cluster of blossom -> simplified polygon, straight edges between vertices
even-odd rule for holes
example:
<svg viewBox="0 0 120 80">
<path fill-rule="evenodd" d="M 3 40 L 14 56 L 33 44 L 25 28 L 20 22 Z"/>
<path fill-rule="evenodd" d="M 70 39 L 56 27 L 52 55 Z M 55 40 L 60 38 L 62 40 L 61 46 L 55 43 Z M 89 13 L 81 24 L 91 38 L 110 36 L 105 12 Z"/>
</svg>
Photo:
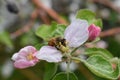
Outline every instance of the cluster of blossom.
<svg viewBox="0 0 120 80">
<path fill-rule="evenodd" d="M 87 21 L 85 20 L 75 19 L 77 20 L 72 21 L 72 22 L 66 29 L 64 33 L 64 38 L 63 38 L 57 42 L 54 43 L 54 45 L 50 45 L 41 47 L 41 49 L 40 50 L 36 50 L 36 48 L 32 46 L 27 46 L 23 48 L 18 52 L 16 53 L 12 56 L 12 60 L 14 61 L 14 65 L 16 68 L 20 68 L 20 69 L 29 67 L 33 66 L 41 60 L 44 60 L 48 62 L 55 62 L 55 63 L 63 61 L 63 58 L 64 56 L 67 57 L 72 55 L 68 55 L 66 54 L 70 54 L 72 50 L 70 49 L 76 48 L 80 46 L 84 43 L 88 41 L 92 41 L 96 39 L 96 37 L 98 37 L 100 33 L 101 29 L 97 26 L 93 24 L 92 24 L 89 26 Z"/>
</svg>

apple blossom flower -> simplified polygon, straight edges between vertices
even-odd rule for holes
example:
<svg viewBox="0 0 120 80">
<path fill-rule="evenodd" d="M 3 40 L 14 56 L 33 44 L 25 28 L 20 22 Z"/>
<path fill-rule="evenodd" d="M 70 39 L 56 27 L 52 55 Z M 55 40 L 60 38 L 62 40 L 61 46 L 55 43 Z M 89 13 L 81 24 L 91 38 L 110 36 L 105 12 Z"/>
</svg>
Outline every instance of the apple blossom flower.
<svg viewBox="0 0 120 80">
<path fill-rule="evenodd" d="M 55 44 L 55 46 L 49 46 L 51 45 L 45 46 L 44 46 L 40 49 L 36 55 L 37 58 L 41 60 L 45 60 L 49 62 L 60 62 L 62 61 L 63 53 L 68 53 L 69 48 L 76 48 L 83 44 L 85 42 L 86 42 L 89 36 L 88 26 L 88 22 L 85 20 L 75 19 L 77 20 L 72 21 L 72 22 L 66 29 L 64 33 L 64 38 L 62 39 L 59 38 L 55 41 L 57 42 L 51 42 Z"/>
<path fill-rule="evenodd" d="M 38 60 L 35 56 L 35 55 L 37 51 L 33 46 L 27 46 L 23 48 L 18 52 L 16 53 L 12 56 L 12 60 L 14 61 L 14 66 L 17 68 L 21 68 L 19 69 L 26 68 L 32 66 L 34 66 L 38 61 Z"/>
<path fill-rule="evenodd" d="M 88 29 L 89 31 L 89 39 L 87 40 L 91 41 L 95 40 L 99 35 L 101 31 L 100 27 L 96 26 L 93 24 L 91 24 Z"/>
</svg>

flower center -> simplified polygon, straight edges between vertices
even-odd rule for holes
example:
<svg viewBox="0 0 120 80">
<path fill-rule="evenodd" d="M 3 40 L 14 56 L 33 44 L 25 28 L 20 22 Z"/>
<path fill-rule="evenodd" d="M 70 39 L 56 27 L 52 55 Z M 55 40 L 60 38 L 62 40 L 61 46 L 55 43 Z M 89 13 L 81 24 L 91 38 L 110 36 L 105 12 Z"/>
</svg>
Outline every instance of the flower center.
<svg viewBox="0 0 120 80">
<path fill-rule="evenodd" d="M 30 60 L 28 61 L 33 60 L 34 57 L 33 57 L 32 53 L 31 53 L 27 55 L 27 60 Z"/>
<path fill-rule="evenodd" d="M 58 38 L 52 38 L 48 43 L 49 46 L 54 46 L 55 47 L 63 53 L 65 53 L 69 51 L 69 48 L 67 46 L 68 43 L 67 42 L 64 38 L 56 37 Z"/>
</svg>

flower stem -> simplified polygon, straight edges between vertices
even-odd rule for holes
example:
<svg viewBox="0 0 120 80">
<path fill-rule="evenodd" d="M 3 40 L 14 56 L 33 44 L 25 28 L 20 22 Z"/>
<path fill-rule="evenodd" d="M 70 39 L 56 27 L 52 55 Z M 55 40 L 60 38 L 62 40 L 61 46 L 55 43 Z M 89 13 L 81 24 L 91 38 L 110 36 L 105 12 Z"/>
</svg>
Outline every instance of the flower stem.
<svg viewBox="0 0 120 80">
<path fill-rule="evenodd" d="M 67 75 L 67 80 L 69 80 L 69 76 L 70 68 L 70 60 L 68 60 L 67 65 L 67 71 L 66 69 Z"/>
<path fill-rule="evenodd" d="M 71 57 L 70 53 L 68 53 L 67 56 L 67 62 L 66 60 L 67 66 L 66 72 L 67 74 L 67 80 L 69 80 L 70 67 Z"/>
<path fill-rule="evenodd" d="M 78 61 L 84 61 L 82 59 L 75 57 L 71 57 L 71 59 Z"/>
<path fill-rule="evenodd" d="M 80 46 L 76 48 L 69 54 L 73 54 L 76 50 L 80 48 Z"/>
</svg>

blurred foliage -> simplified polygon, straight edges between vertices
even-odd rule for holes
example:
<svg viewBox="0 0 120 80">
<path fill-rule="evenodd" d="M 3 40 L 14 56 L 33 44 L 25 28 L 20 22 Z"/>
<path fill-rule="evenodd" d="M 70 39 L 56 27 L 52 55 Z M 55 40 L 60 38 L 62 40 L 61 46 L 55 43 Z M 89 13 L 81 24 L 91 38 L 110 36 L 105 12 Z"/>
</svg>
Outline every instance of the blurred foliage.
<svg viewBox="0 0 120 80">
<path fill-rule="evenodd" d="M 52 79 L 52 78 L 55 74 L 57 71 L 57 69 L 58 65 L 54 63 L 46 63 L 45 68 L 44 80 L 48 80 Z"/>
<path fill-rule="evenodd" d="M 108 49 L 111 53 L 113 53 L 114 56 L 120 57 L 120 53 L 119 55 L 120 51 L 120 43 L 118 42 L 113 38 L 109 37 L 107 40 L 109 44 Z"/>
<path fill-rule="evenodd" d="M 0 32 L 0 43 L 4 44 L 5 45 L 10 48 L 13 48 L 13 44 L 11 39 L 9 33 L 4 31 L 5 32 Z"/>
<path fill-rule="evenodd" d="M 14 30 L 16 27 L 14 26 L 17 26 L 22 25 L 20 24 L 12 23 L 12 20 L 11 18 L 9 19 L 10 16 L 12 15 L 12 17 L 17 15 L 15 15 L 11 14 L 7 11 L 3 11 L 2 6 L 1 4 L 0 6 L 0 12 L 2 11 L 6 13 L 9 13 L 8 15 L 11 15 L 8 17 L 9 22 L 10 21 L 9 25 L 7 19 L 7 28 L 4 25 L 3 28 L 8 29 L 0 32 L 0 80 L 43 80 L 44 77 L 44 80 L 49 80 L 51 79 L 46 79 L 46 76 L 50 76 L 55 75 L 48 71 L 50 70 L 56 72 L 56 71 L 51 68 L 56 67 L 52 64 L 50 64 L 51 67 L 50 69 L 47 68 L 49 66 L 49 64 L 42 61 L 40 63 L 33 67 L 21 70 L 17 69 L 14 68 L 14 69 L 7 78 L 3 73 L 2 75 L 2 68 L 5 63 L 5 61 L 11 58 L 12 54 L 13 54 L 18 51 L 19 51 L 19 49 L 26 45 L 34 45 L 38 49 L 42 46 L 41 43 L 47 44 L 42 41 L 42 39 L 37 37 L 34 33 L 34 29 L 33 29 L 28 32 L 23 34 L 24 35 L 19 36 L 15 39 L 12 39 L 10 33 L 12 31 L 16 31 Z M 105 30 L 119 26 L 120 26 L 120 20 L 119 18 L 120 14 L 109 8 L 106 8 L 105 6 L 94 3 L 94 8 L 98 9 L 97 10 L 96 12 L 97 18 L 97 22 L 93 20 L 96 19 L 96 17 L 94 17 L 95 13 L 91 13 L 87 12 L 92 15 L 90 16 L 78 15 L 78 18 L 87 18 L 89 22 L 90 23 L 94 23 L 98 26 L 102 27 L 102 23 L 103 25 L 103 30 Z M 109 79 L 104 79 L 96 76 L 92 73 L 82 64 L 80 64 L 78 69 L 77 69 L 74 71 L 78 78 L 78 79 L 79 80 L 107 80 Z M 115 40 L 114 36 L 110 37 L 105 37 L 104 40 L 108 43 L 108 47 L 107 49 L 109 50 L 108 55 L 110 51 L 111 54 L 112 53 L 113 56 L 120 57 L 120 43 L 116 40 Z M 73 2 L 75 5 L 80 4 L 74 1 L 78 1 L 76 0 L 66 0 L 69 2 L 65 2 L 62 0 L 58 0 L 61 1 L 63 2 L 61 3 L 65 3 L 63 7 L 62 4 L 58 6 L 56 5 L 52 6 L 59 11 L 62 15 L 68 18 L 70 14 L 76 12 L 74 11 L 75 9 L 77 11 L 77 8 L 74 8 L 74 6 L 73 5 L 74 10 L 73 9 L 72 10 L 68 9 L 69 5 Z M 49 25 L 42 25 L 42 26 L 50 28 L 47 33 L 44 33 L 44 29 L 41 27 L 37 29 L 39 31 L 35 34 L 40 34 L 37 36 L 41 37 L 46 40 L 46 38 L 50 39 L 47 37 L 53 33 L 57 33 L 52 31 L 54 28 L 58 28 L 58 31 L 60 26 L 63 29 L 59 29 L 61 30 L 59 34 L 58 32 L 57 34 L 62 35 L 64 35 L 60 33 L 64 32 L 64 30 L 66 26 L 64 25 L 58 25 L 54 23 L 53 24 L 51 28 Z M 24 10 L 25 9 L 21 7 L 20 10 L 23 9 L 24 14 L 20 15 L 21 16 L 20 20 L 23 20 L 24 20 L 23 22 L 21 21 L 21 24 L 28 23 L 23 19 L 25 18 L 22 16 L 27 16 L 28 19 L 29 15 L 27 14 L 26 13 L 27 9 Z M 87 5 L 85 0 L 79 0 L 81 1 L 80 5 L 78 5 L 78 9 L 85 8 L 89 8 L 87 7 L 90 3 L 88 4 Z M 109 12 L 109 17 L 106 18 L 101 15 L 100 13 L 101 13 L 103 9 L 107 9 Z M 111 64 L 99 56 L 97 54 L 97 56 L 93 58 L 97 59 L 101 59 L 106 62 L 107 67 L 108 66 Z M 90 63 L 86 66 L 91 66 L 91 65 L 95 67 L 99 66 L 99 62 L 97 66 L 93 64 L 90 64 L 92 60 L 91 56 L 90 59 L 86 62 Z M 0 22 L 4 21 L 4 16 L 6 15 L 1 15 L 1 13 L 0 14 Z M 104 56 L 109 58 L 109 56 L 106 56 L 103 52 L 105 51 L 99 53 L 102 55 L 104 55 Z M 1 28 L 4 23 L 0 23 L 0 30 Z M 63 73 L 61 73 L 63 76 L 65 79 L 65 74 Z M 74 74 L 70 74 L 73 78 L 74 78 Z M 61 70 L 59 69 L 57 72 L 58 74 Z M 56 3 L 56 2 L 52 4 L 60 4 L 58 3 L 60 2 Z M 0 5 L 1 3 L 2 1 L 3 0 L 0 0 Z M 104 69 L 104 67 L 101 67 L 101 69 Z M 79 68 L 83 69 L 83 71 L 79 69 Z M 82 72 L 86 72 L 86 74 L 86 76 L 84 73 Z M 48 72 L 45 73 L 46 69 Z M 100 19 L 98 18 L 102 18 L 102 21 Z M 15 19 L 14 21 L 16 22 L 17 20 Z M 77 80 L 77 79 L 71 79 L 73 80 Z M 18 30 L 20 28 L 18 27 L 17 27 Z M 90 69 L 94 72 L 92 69 L 92 68 Z M 112 76 L 114 75 L 110 75 L 108 76 Z M 14 3 L 15 0 L 13 0 Z M 45 65 L 48 65 L 47 67 Z M 83 65 L 84 69 L 82 67 Z M 111 68 L 112 67 L 108 68 L 111 69 Z M 67 17 L 66 15 L 67 12 Z M 12 26 L 10 25 L 13 24 Z M 100 51 L 95 51 L 98 52 Z M 104 75 L 107 76 L 109 75 Z M 26 2 L 25 4 L 27 4 Z M 6 4 L 2 4 L 4 5 Z M 105 11 L 104 13 L 106 13 Z M 2 18 L 3 16 L 3 20 Z M 101 22 L 103 21 L 103 23 Z M 56 36 L 55 34 L 54 36 Z M 92 55 L 91 53 L 90 55 Z M 87 72 L 85 71 L 89 71 Z M 57 77 L 59 77 L 58 75 Z M 101 6 L 103 7 L 100 7 Z M 65 10 L 66 9 L 68 10 Z M 18 20 L 18 17 L 17 18 Z M 47 75 L 44 75 L 45 74 Z M 51 75 L 48 75 L 49 74 Z M 90 78 L 87 78 L 88 77 Z"/>
<path fill-rule="evenodd" d="M 20 39 L 20 43 L 22 46 L 29 45 L 35 45 L 40 42 L 40 39 L 36 36 L 35 35 L 34 31 L 28 31 L 30 32 L 23 34 L 25 35 L 22 35 Z"/>
<path fill-rule="evenodd" d="M 69 74 L 65 72 L 61 72 L 57 74 L 56 74 L 54 78 L 52 79 L 55 80 L 61 80 L 65 79 L 63 80 L 68 80 L 67 76 L 68 78 L 69 76 L 69 80 L 78 80 L 75 74 L 70 72 Z"/>
</svg>

